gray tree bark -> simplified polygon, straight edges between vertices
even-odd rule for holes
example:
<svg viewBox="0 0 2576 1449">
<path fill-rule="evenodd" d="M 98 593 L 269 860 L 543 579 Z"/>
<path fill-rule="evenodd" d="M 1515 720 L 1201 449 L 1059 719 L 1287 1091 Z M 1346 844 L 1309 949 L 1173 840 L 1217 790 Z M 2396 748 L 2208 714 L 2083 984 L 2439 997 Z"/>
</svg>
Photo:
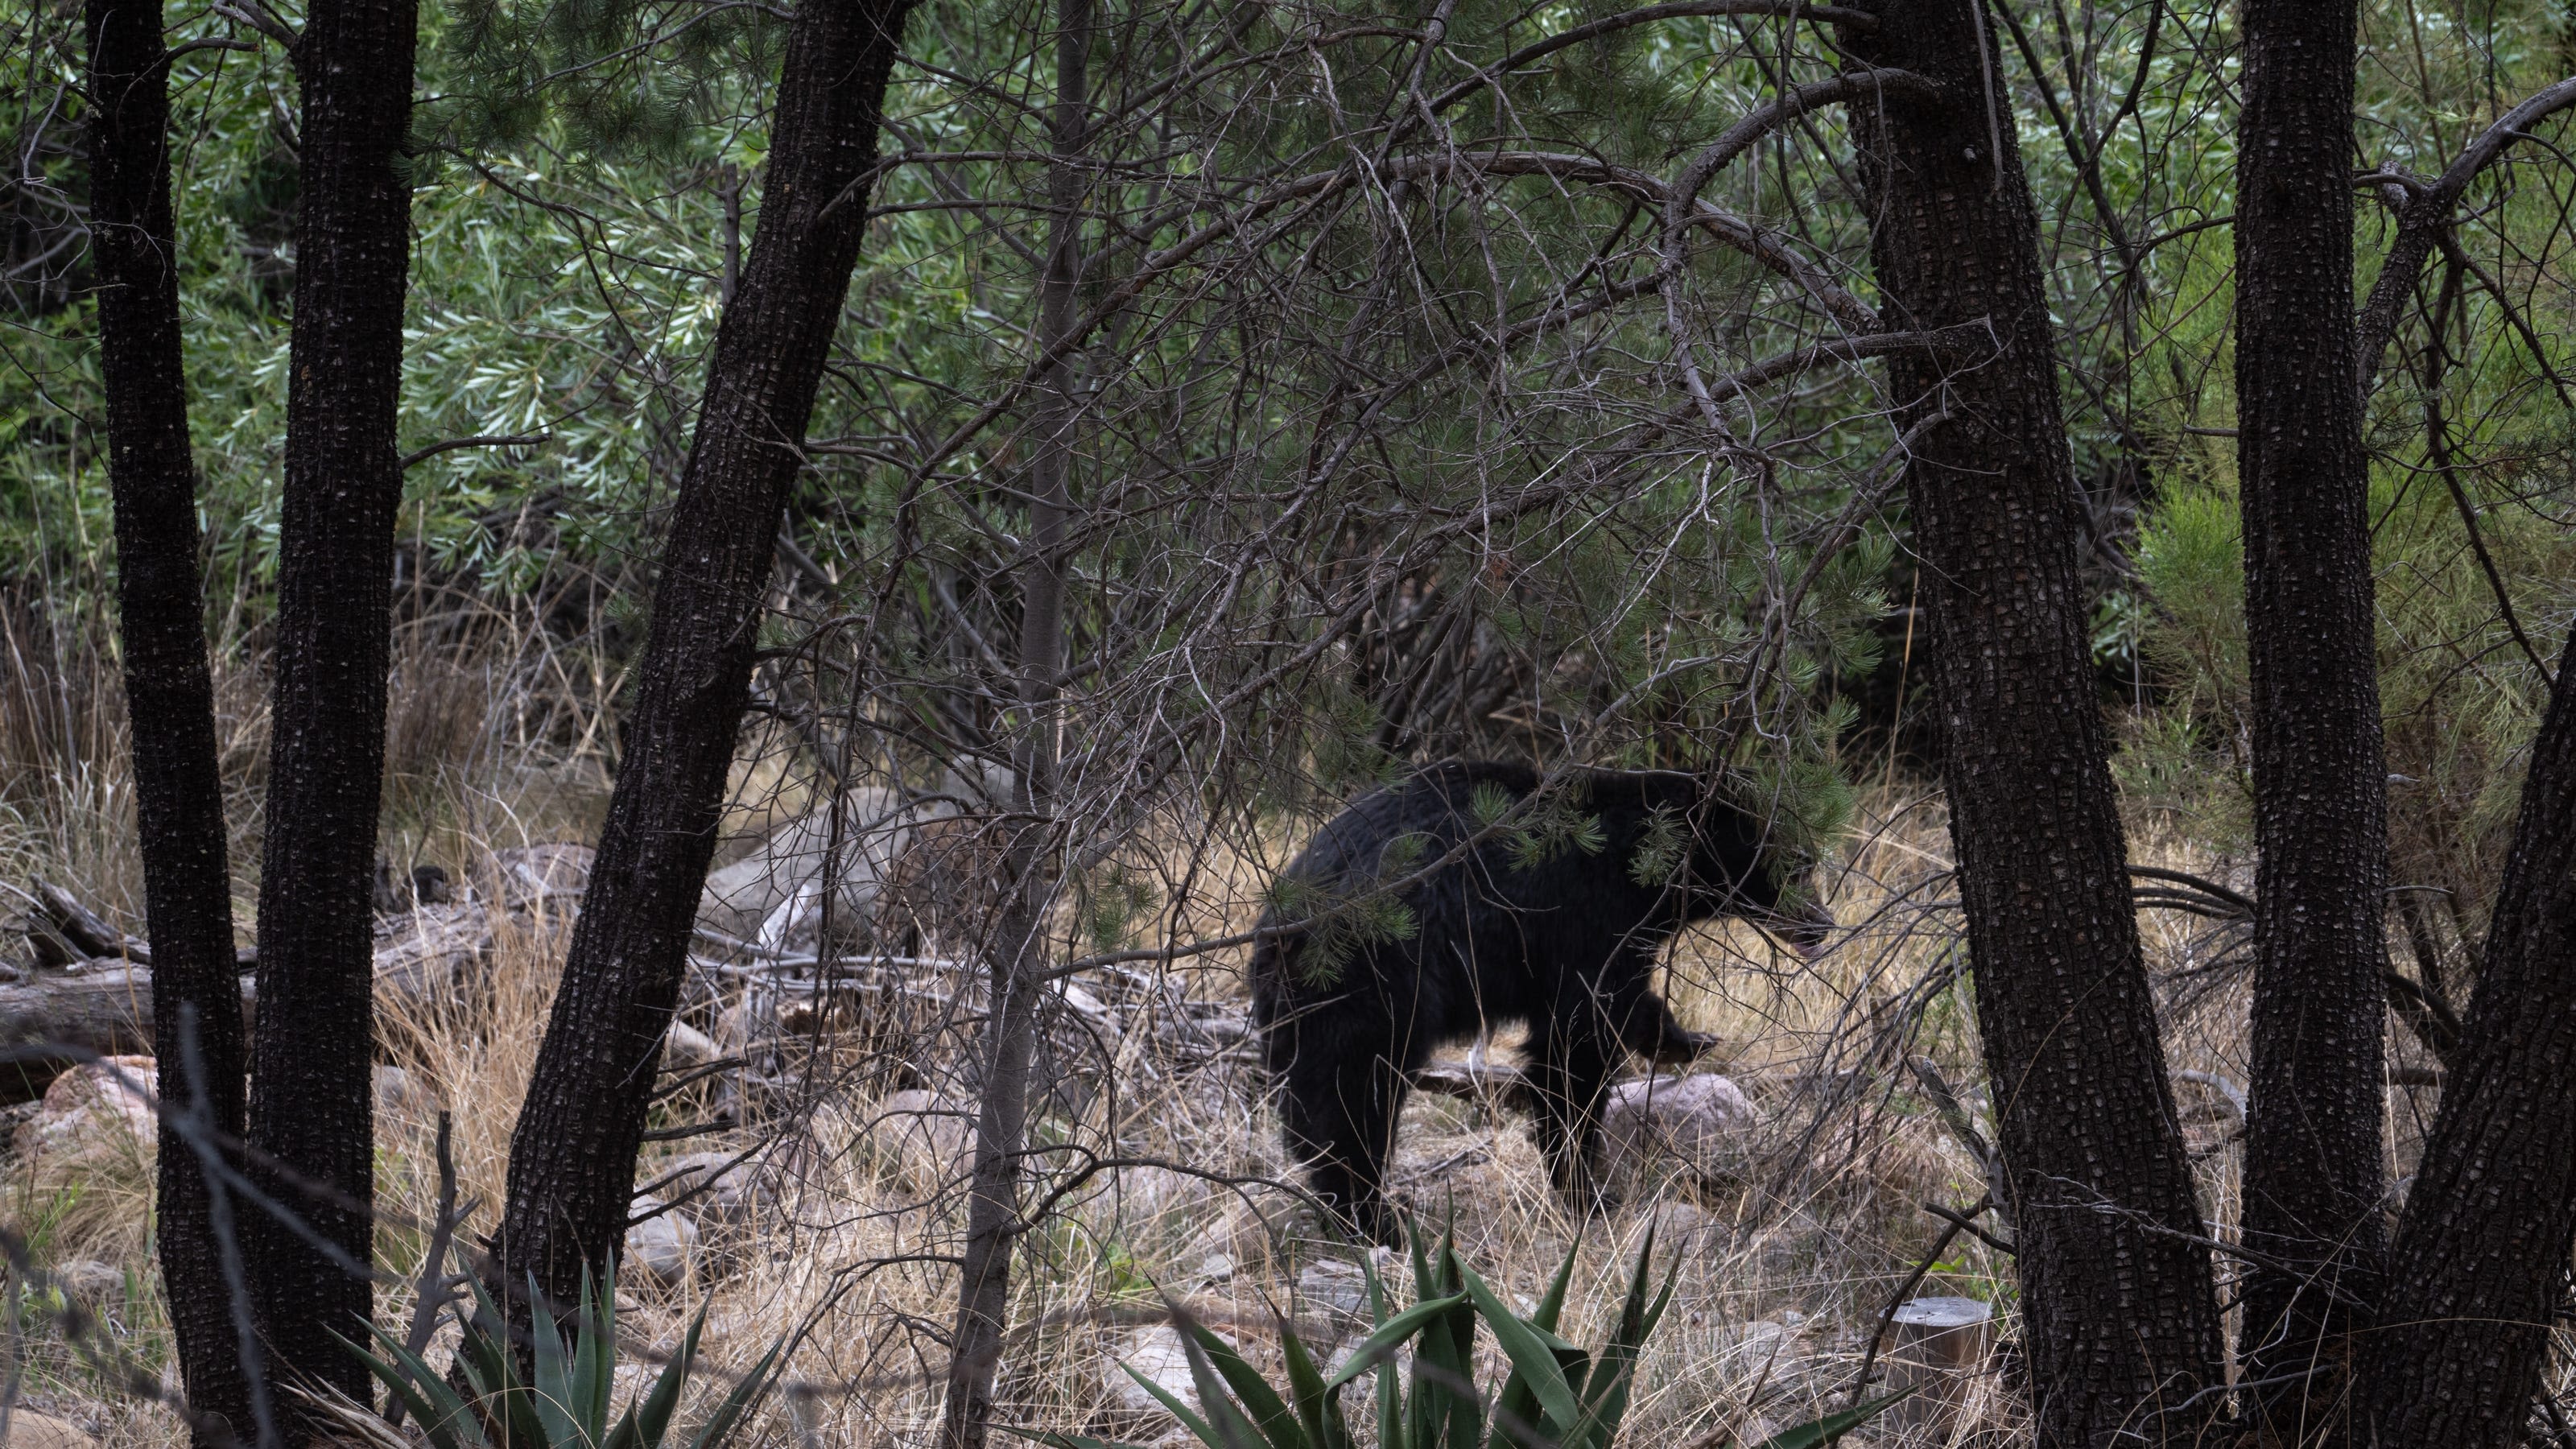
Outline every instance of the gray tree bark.
<svg viewBox="0 0 2576 1449">
<path fill-rule="evenodd" d="M 1056 78 L 1049 194 L 1052 218 L 1040 293 L 1039 344 L 1052 359 L 1042 381 L 1032 473 L 1032 528 L 1022 579 L 1021 681 L 1022 733 L 1016 752 L 1019 815 L 1007 855 L 1012 902 L 1000 925 L 990 976 L 991 1017 L 958 1300 L 940 1439 L 943 1449 L 984 1449 L 988 1439 L 1008 1295 L 1040 1000 L 1046 985 L 1042 932 L 1055 885 L 1050 818 L 1057 770 L 1058 684 L 1065 662 L 1064 612 L 1077 375 L 1070 345 L 1082 266 L 1080 217 L 1084 176 L 1074 163 L 1085 150 L 1089 120 L 1088 65 L 1092 34 L 1092 0 L 1058 0 Z"/>
</svg>

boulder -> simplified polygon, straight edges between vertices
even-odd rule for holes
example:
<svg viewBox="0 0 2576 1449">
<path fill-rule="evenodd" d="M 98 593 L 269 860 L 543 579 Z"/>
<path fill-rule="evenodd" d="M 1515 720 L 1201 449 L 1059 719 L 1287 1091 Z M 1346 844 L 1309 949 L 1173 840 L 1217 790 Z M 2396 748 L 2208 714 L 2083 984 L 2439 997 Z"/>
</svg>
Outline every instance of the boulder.
<svg viewBox="0 0 2576 1449">
<path fill-rule="evenodd" d="M 869 922 L 885 877 L 918 821 L 929 811 L 953 813 L 954 806 L 913 807 L 892 790 L 871 787 L 849 790 L 840 796 L 837 823 L 830 807 L 809 811 L 778 826 L 748 856 L 708 875 L 698 911 L 699 926 L 772 952 L 811 950 L 822 913 L 825 867 L 837 851 L 835 916 L 854 926 Z"/>
<path fill-rule="evenodd" d="M 477 886 L 491 900 L 507 910 L 524 911 L 558 899 L 578 904 L 595 862 L 595 851 L 589 847 L 570 843 L 553 843 L 500 849 L 493 852 L 479 874 Z"/>
<path fill-rule="evenodd" d="M 75 1066 L 52 1081 L 35 1115 L 19 1129 L 17 1148 L 21 1156 L 35 1153 L 135 1148 L 148 1151 L 157 1145 L 157 1120 L 152 1100 L 158 1085 L 155 1058 L 148 1056 L 113 1056 Z"/>
<path fill-rule="evenodd" d="M 1668 1166 L 1692 1177 L 1722 1177 L 1744 1160 L 1750 1135 L 1760 1126 L 1760 1112 L 1734 1080 L 1712 1072 L 1625 1082 L 1612 1089 L 1601 1115 L 1603 1165 L 1613 1180 L 1633 1185 L 1648 1181 L 1658 1166 Z"/>
<path fill-rule="evenodd" d="M 695 1221 L 701 1229 L 746 1227 L 759 1211 L 776 1201 L 775 1177 L 756 1156 L 744 1159 L 738 1151 L 710 1150 L 670 1158 L 647 1170 L 644 1176 L 662 1183 L 657 1193 Z"/>
<path fill-rule="evenodd" d="M 677 1211 L 664 1212 L 628 1229 L 625 1240 L 626 1264 L 659 1286 L 668 1287 L 684 1283 L 698 1246 L 699 1235 L 694 1223 Z M 638 1209 L 649 1212 L 661 1205 L 649 1197 L 637 1200 Z"/>
</svg>

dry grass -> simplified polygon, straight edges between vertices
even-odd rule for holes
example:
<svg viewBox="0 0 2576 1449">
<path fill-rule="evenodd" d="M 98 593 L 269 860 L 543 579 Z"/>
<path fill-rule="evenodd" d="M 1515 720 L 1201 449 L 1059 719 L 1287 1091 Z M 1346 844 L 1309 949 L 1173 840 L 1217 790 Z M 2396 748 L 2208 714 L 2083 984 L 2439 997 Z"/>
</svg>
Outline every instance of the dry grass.
<svg viewBox="0 0 2576 1449">
<path fill-rule="evenodd" d="M 1487 1105 L 1418 1096 L 1408 1111 L 1393 1177 L 1420 1211 L 1454 1219 L 1462 1253 L 1501 1290 L 1534 1300 L 1569 1245 L 1582 1244 L 1567 1323 L 1577 1341 L 1601 1332 L 1650 1223 L 1679 1275 L 1674 1308 L 1649 1349 L 1628 1442 L 1682 1445 L 1725 1431 L 1749 1438 L 1843 1404 L 1877 1316 L 1941 1227 L 1922 1203 L 1970 1204 L 1985 1184 L 1900 1065 L 1923 1054 L 1963 1087 L 1978 1082 L 1973 1024 L 1951 975 L 1955 914 L 1938 910 L 1948 847 L 1938 800 L 1901 781 L 1875 796 L 1830 892 L 1849 934 L 1821 964 L 1796 963 L 1744 927 L 1700 930 L 1674 948 L 1668 990 L 1686 1022 L 1726 1042 L 1720 1062 L 1762 1105 L 1765 1125 L 1721 1171 L 1657 1174 L 1599 1220 L 1579 1221 L 1553 1193 L 1519 1120 Z M 1110 1377 L 1168 1291 L 1266 1357 L 1278 1314 L 1324 1324 L 1312 1264 L 1342 1257 L 1268 1180 L 1287 1175 L 1247 1052 L 1180 1051 L 1153 1029 L 1176 1011 L 1167 985 L 1198 1001 L 1240 1001 L 1239 960 L 1218 955 L 1153 980 L 1096 983 L 1122 1031 L 1065 1057 L 1083 1086 L 1041 1122 L 1043 1182 L 1060 1182 L 1092 1153 L 1162 1160 L 1097 1176 L 1024 1243 L 1002 1385 L 1011 1416 L 1026 1425 L 1149 1438 L 1172 1428 L 1121 1408 Z M 702 1308 L 713 1362 L 738 1368 L 784 1338 L 794 1394 L 775 1402 L 764 1435 L 856 1449 L 923 1442 L 935 1420 L 961 1215 L 960 1166 L 916 1119 L 885 1117 L 881 1080 L 846 1041 L 818 1040 L 778 1074 L 811 1087 L 746 1129 L 649 1149 L 641 1183 L 686 1151 L 752 1152 L 773 1192 L 734 1224 L 710 1219 L 682 1280 L 663 1284 L 631 1268 L 619 1290 L 636 1348 L 666 1347 Z M 587 836 L 604 796 L 599 674 L 500 626 L 408 641 L 394 696 L 386 854 L 464 870 L 493 847 Z M 396 1277 L 415 1269 L 435 1197 L 434 1122 L 449 1112 L 464 1195 L 483 1206 L 468 1231 L 488 1230 L 503 1192 L 510 1133 L 547 1013 L 565 922 L 541 917 L 501 939 L 471 1006 L 383 1005 L 383 1054 L 413 1079 L 379 1123 L 380 1264 Z M 58 877 L 134 925 L 139 902 L 118 700 L 97 652 L 65 647 L 62 669 L 16 668 L 0 689 L 0 878 Z M 167 1342 L 150 1255 L 148 1148 L 13 1157 L 0 1211 L 48 1263 L 104 1262 L 133 1284 L 101 1321 L 100 1339 L 157 1373 Z M 177 1443 L 170 1415 L 117 1394 L 58 1339 L 36 1331 L 10 1341 L 29 1390 L 121 1441 Z M 255 858 L 261 680 L 235 647 L 218 675 L 245 923 Z M 2175 1014 L 2173 1063 L 2244 1080 L 2242 991 L 2221 988 Z M 1183 934 L 1241 926 L 1258 910 L 1260 872 L 1245 851 L 1200 858 Z M 2008 1267 L 1983 1243 L 1961 1239 L 1918 1289 L 2012 1304 Z M 737 778 L 746 833 L 801 798 L 785 749 L 748 758 Z M 2235 1180 L 2222 1122 L 2185 1088 L 2212 1221 L 2232 1222 Z M 2195 965 L 2206 923 L 2149 914 L 2149 947 L 2160 971 Z M 2016 1412 L 1990 1382 L 1957 1428 L 1963 1438 L 2010 1436 Z M 2140 859 L 2224 871 L 2149 823 L 2134 844 Z M 714 1086 L 679 1093 L 657 1120 L 679 1124 L 720 1105 Z M 1880 1427 L 1863 1438 L 1926 1444 L 1946 1436 Z M 384 1322 L 407 1315 L 404 1289 L 379 1296 Z"/>
</svg>

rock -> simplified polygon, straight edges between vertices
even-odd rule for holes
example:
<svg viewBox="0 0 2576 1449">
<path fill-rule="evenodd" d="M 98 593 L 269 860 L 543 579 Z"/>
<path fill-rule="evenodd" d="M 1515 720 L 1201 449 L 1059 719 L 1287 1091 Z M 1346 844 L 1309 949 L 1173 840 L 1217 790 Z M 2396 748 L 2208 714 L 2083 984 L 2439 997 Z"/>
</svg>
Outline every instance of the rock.
<svg viewBox="0 0 2576 1449">
<path fill-rule="evenodd" d="M 1611 1179 L 1634 1185 L 1646 1181 L 1660 1162 L 1697 1177 L 1719 1177 L 1745 1157 L 1747 1139 L 1760 1123 L 1760 1113 L 1740 1087 L 1729 1078 L 1711 1073 L 1628 1081 L 1613 1088 L 1601 1116 L 1603 1162 Z"/>
<path fill-rule="evenodd" d="M 6 1449 L 95 1449 L 95 1440 L 88 1432 L 64 1419 L 22 1408 L 14 1408 L 8 1415 Z"/>
<path fill-rule="evenodd" d="M 899 1162 L 903 1175 L 921 1192 L 930 1193 L 962 1182 L 971 1170 L 976 1136 L 972 1107 L 950 1102 L 927 1090 L 898 1091 L 883 1098 L 867 1133 L 878 1151 Z"/>
<path fill-rule="evenodd" d="M 157 1120 L 149 1094 L 157 1093 L 157 1063 L 152 1056 L 113 1056 L 82 1064 L 65 1072 L 49 1085 L 37 1112 L 20 1130 L 17 1147 L 21 1155 L 102 1147 L 152 1149 L 157 1143 Z"/>
<path fill-rule="evenodd" d="M 1136 1414 L 1168 1415 L 1168 1408 L 1136 1380 L 1138 1375 L 1180 1400 L 1195 1413 L 1204 1411 L 1190 1368 L 1182 1331 L 1177 1325 L 1163 1324 L 1138 1331 L 1127 1339 L 1103 1366 L 1103 1383 L 1112 1404 L 1119 1409 Z"/>
<path fill-rule="evenodd" d="M 376 1065 L 372 1074 L 376 1108 L 379 1116 L 401 1116 L 433 1121 L 444 1102 L 418 1076 L 404 1068 L 390 1065 Z"/>
<path fill-rule="evenodd" d="M 1371 1315 L 1367 1279 L 1358 1263 L 1337 1259 L 1322 1259 L 1308 1263 L 1297 1276 L 1296 1293 L 1300 1308 L 1306 1311 L 1324 1314 L 1343 1327 L 1369 1322 Z"/>
<path fill-rule="evenodd" d="M 738 1152 L 716 1150 L 690 1153 L 664 1161 L 648 1171 L 646 1177 L 664 1183 L 657 1191 L 665 1200 L 679 1201 L 679 1210 L 698 1222 L 702 1228 L 721 1225 L 728 1228 L 746 1225 L 756 1212 L 776 1200 L 774 1175 L 764 1170 L 756 1158 L 745 1158 Z"/>
<path fill-rule="evenodd" d="M 694 1223 L 677 1211 L 664 1212 L 630 1228 L 625 1237 L 625 1262 L 661 1286 L 673 1286 L 685 1281 L 700 1237 Z M 648 1197 L 637 1201 L 638 1210 L 651 1211 L 661 1204 Z"/>
<path fill-rule="evenodd" d="M 1768 1366 L 1774 1378 L 1797 1357 L 1798 1324 L 1786 1321 L 1756 1320 L 1740 1327 L 1726 1353 L 1731 1368 L 1744 1372 L 1760 1371 Z M 1798 1315 L 1783 1315 L 1784 1320 Z"/>
<path fill-rule="evenodd" d="M 1702 1254 L 1713 1248 L 1720 1229 L 1706 1211 L 1686 1201 L 1666 1200 L 1656 1204 L 1647 1216 L 1659 1250 L 1682 1254 Z"/>
<path fill-rule="evenodd" d="M 830 808 L 815 809 L 779 825 L 750 855 L 707 876 L 697 916 L 700 926 L 772 951 L 810 949 L 824 894 L 822 877 L 828 856 L 837 860 L 836 917 L 857 926 L 871 919 L 884 877 L 910 834 L 914 818 L 927 812 L 906 804 L 894 791 L 872 787 L 851 790 L 841 795 L 837 826 Z"/>
</svg>

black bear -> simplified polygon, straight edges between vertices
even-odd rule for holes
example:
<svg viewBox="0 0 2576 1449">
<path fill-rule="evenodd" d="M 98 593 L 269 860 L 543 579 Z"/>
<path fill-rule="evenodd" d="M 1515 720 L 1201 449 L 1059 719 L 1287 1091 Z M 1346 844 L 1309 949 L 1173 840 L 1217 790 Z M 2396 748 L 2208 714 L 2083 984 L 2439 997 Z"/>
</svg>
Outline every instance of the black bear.
<svg viewBox="0 0 2576 1449">
<path fill-rule="evenodd" d="M 1526 1101 L 1558 1187 L 1578 1197 L 1589 1191 L 1595 1113 L 1630 1050 L 1667 1062 L 1688 1061 L 1708 1044 L 1676 1021 L 1648 983 L 1663 944 L 1687 922 L 1726 915 L 1752 920 L 1811 951 L 1831 921 L 1813 909 L 1789 909 L 1759 818 L 1714 798 L 1687 774 L 1596 769 L 1561 773 L 1547 803 L 1519 808 L 1541 783 L 1535 770 L 1510 763 L 1441 764 L 1359 799 L 1328 823 L 1290 865 L 1251 958 L 1256 1020 L 1291 1151 L 1306 1164 L 1316 1197 L 1364 1234 L 1391 1241 L 1396 1225 L 1382 1198 L 1382 1175 L 1410 1078 L 1438 1046 L 1511 1021 L 1529 1025 Z M 1387 897 L 1409 912 L 1409 923 L 1386 919 Z"/>
</svg>

